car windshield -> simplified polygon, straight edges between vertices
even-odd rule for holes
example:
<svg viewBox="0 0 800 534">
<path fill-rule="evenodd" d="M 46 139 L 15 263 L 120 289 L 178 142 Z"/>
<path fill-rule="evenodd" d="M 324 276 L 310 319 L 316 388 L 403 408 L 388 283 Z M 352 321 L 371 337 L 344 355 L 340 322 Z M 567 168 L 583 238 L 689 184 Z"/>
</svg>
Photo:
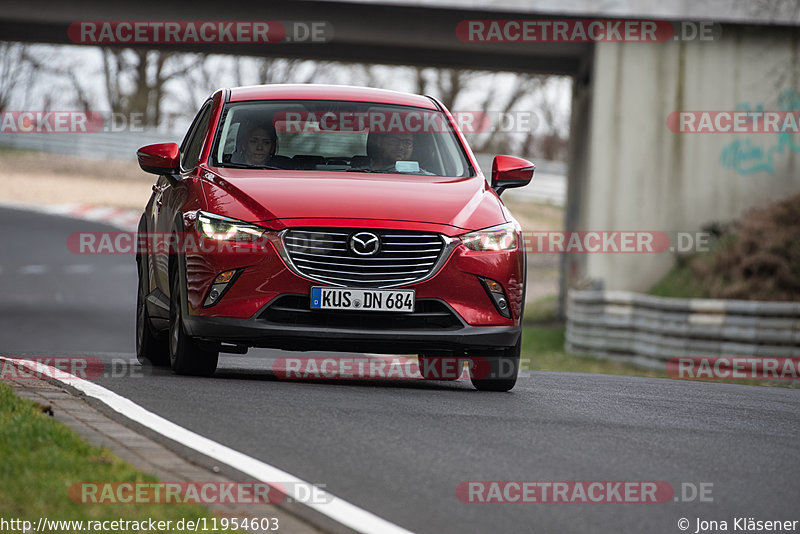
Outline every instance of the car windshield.
<svg viewBox="0 0 800 534">
<path fill-rule="evenodd" d="M 223 167 L 319 171 L 366 172 L 458 177 L 472 176 L 474 172 L 467 160 L 462 147 L 445 115 L 439 111 L 413 107 L 361 102 L 310 100 L 287 100 L 232 103 L 226 105 L 216 135 L 211 165 Z"/>
</svg>

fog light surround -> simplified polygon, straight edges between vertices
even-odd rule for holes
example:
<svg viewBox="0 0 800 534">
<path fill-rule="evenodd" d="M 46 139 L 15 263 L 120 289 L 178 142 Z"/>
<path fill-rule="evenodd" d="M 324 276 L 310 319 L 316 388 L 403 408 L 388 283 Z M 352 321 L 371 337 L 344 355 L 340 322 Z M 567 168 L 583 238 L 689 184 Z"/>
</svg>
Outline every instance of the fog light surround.
<svg viewBox="0 0 800 534">
<path fill-rule="evenodd" d="M 213 306 L 219 302 L 226 292 L 231 286 L 233 281 L 237 278 L 241 271 L 241 269 L 228 270 L 217 275 L 208 293 L 203 305 L 204 308 Z"/>
<path fill-rule="evenodd" d="M 494 304 L 498 312 L 504 317 L 511 318 L 511 314 L 509 304 L 503 288 L 501 284 L 491 279 L 480 277 L 479 278 L 484 288 Z"/>
</svg>

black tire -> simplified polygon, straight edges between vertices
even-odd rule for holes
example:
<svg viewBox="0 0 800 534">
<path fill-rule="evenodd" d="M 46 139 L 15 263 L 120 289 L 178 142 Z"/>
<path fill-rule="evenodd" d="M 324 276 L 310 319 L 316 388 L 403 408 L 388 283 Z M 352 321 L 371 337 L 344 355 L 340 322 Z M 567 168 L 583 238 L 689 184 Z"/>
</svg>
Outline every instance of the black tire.
<svg viewBox="0 0 800 534">
<path fill-rule="evenodd" d="M 521 335 L 516 346 L 504 349 L 497 355 L 474 358 L 471 365 L 470 379 L 474 387 L 478 390 L 503 392 L 511 390 L 514 386 L 518 376 L 521 351 Z"/>
<path fill-rule="evenodd" d="M 434 356 L 423 354 L 418 354 L 418 362 L 420 373 L 425 380 L 434 380 L 453 381 L 458 379 L 462 375 L 463 365 L 459 366 L 455 363 L 456 359 L 459 363 L 463 362 L 463 358 Z M 454 377 L 451 371 L 454 367 L 458 369 Z"/>
<path fill-rule="evenodd" d="M 148 364 L 158 367 L 165 367 L 170 365 L 169 348 L 169 342 L 166 333 L 158 334 L 153 331 L 152 324 L 145 304 L 145 300 L 149 290 L 147 267 L 147 258 L 140 255 L 137 259 L 138 280 L 136 314 L 136 355 L 139 362 L 144 365 Z"/>
<path fill-rule="evenodd" d="M 182 306 L 183 298 L 179 276 L 177 268 L 173 268 L 170 274 L 170 280 L 169 347 L 170 363 L 174 372 L 181 375 L 210 376 L 215 372 L 218 361 L 219 352 L 205 349 L 199 346 L 197 342 L 184 332 L 182 320 Z"/>
</svg>

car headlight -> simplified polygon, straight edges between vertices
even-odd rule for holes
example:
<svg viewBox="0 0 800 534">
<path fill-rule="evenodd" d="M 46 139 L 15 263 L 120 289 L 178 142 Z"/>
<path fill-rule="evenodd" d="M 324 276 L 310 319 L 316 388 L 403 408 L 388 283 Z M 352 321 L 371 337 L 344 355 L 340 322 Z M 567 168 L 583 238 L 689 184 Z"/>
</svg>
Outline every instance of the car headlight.
<svg viewBox="0 0 800 534">
<path fill-rule="evenodd" d="M 506 223 L 504 224 L 473 232 L 460 236 L 460 240 L 468 249 L 478 251 L 500 251 L 513 250 L 517 248 L 518 241 L 517 234 L 517 226 L 513 223 Z"/>
<path fill-rule="evenodd" d="M 211 239 L 223 241 L 252 242 L 257 241 L 264 233 L 266 229 L 252 224 L 222 216 L 200 211 L 197 216 L 201 235 Z"/>
</svg>

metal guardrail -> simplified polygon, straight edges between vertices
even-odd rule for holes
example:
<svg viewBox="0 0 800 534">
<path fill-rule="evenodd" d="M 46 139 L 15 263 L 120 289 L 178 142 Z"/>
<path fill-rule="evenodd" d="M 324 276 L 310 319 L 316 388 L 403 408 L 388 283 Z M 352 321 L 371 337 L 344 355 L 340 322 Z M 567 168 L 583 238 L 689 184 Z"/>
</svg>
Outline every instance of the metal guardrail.
<svg viewBox="0 0 800 534">
<path fill-rule="evenodd" d="M 566 350 L 573 353 L 626 362 L 649 368 L 664 368 L 667 360 L 682 357 L 728 357 L 735 356 L 800 358 L 800 303 L 697 299 L 664 298 L 622 291 L 588 291 L 570 290 L 568 294 L 566 340 Z"/>
<path fill-rule="evenodd" d="M 181 143 L 182 134 L 168 133 L 155 129 L 138 132 L 133 131 L 117 132 L 70 133 L 0 133 L 0 147 L 42 151 L 52 153 L 73 155 L 79 157 L 95 159 L 115 159 L 136 161 L 136 150 L 144 145 L 167 142 Z"/>
</svg>

